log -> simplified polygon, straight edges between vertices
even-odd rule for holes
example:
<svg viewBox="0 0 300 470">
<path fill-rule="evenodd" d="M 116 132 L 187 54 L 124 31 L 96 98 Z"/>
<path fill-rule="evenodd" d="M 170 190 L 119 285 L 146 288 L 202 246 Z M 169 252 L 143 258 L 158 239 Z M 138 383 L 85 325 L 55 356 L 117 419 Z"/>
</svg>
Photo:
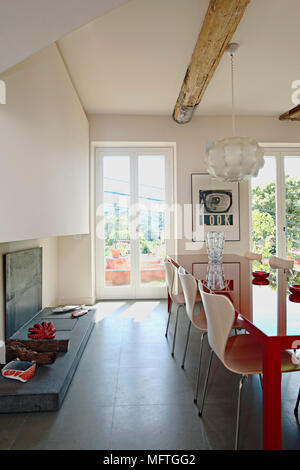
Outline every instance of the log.
<svg viewBox="0 0 300 470">
<path fill-rule="evenodd" d="M 34 351 L 26 347 L 21 343 L 17 341 L 13 340 L 9 340 L 6 343 L 6 363 L 7 363 L 18 358 L 22 361 L 26 361 L 35 362 L 39 365 L 45 365 L 54 363 L 56 359 L 56 352 L 40 352 Z"/>
<path fill-rule="evenodd" d="M 215 71 L 241 20 L 250 1 L 251 0 L 210 0 L 207 12 L 184 79 L 173 113 L 173 118 L 177 123 L 182 124 L 189 122 L 191 120 L 194 111 L 200 102 Z"/>
<path fill-rule="evenodd" d="M 287 120 L 296 121 L 300 121 L 300 105 L 299 105 L 295 107 L 294 108 L 283 114 L 279 117 L 279 120 Z"/>
<path fill-rule="evenodd" d="M 9 339 L 5 342 L 7 346 L 11 342 L 17 341 L 19 343 L 23 344 L 27 348 L 39 352 L 67 352 L 69 348 L 70 339 L 63 340 L 59 340 L 55 339 L 51 340 L 46 339 L 42 340 L 26 339 L 27 340 L 13 339 Z"/>
</svg>

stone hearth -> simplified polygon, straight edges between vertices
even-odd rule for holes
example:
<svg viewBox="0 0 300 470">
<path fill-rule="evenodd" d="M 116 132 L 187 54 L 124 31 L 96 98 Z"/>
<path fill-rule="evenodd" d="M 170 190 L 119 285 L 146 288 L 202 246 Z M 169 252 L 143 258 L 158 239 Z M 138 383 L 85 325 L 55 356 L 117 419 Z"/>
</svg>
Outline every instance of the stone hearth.
<svg viewBox="0 0 300 470">
<path fill-rule="evenodd" d="M 69 351 L 66 353 L 58 353 L 55 364 L 44 366 L 37 366 L 36 372 L 34 377 L 26 383 L 22 383 L 18 381 L 5 378 L 0 375 L 0 413 L 26 412 L 41 411 L 53 411 L 58 410 L 62 403 L 94 325 L 95 310 L 92 310 L 82 317 L 75 319 L 72 318 L 70 313 L 60 314 L 53 314 L 51 308 L 46 308 L 39 313 L 16 332 L 12 337 L 14 339 L 27 339 L 28 328 L 35 323 L 45 321 L 52 321 L 57 330 L 56 335 L 56 339 L 70 339 Z"/>
</svg>

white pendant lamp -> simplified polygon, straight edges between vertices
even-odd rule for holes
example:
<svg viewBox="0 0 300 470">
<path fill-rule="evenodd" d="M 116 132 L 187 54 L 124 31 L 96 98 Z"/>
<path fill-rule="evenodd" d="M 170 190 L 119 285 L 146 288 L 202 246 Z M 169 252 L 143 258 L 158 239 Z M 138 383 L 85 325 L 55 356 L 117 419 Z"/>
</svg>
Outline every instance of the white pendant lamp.
<svg viewBox="0 0 300 470">
<path fill-rule="evenodd" d="M 234 55 L 239 47 L 237 43 L 231 43 L 227 48 L 227 52 L 231 58 L 232 95 L 232 131 L 233 137 L 226 138 L 222 140 L 213 142 L 206 154 L 206 164 L 209 174 L 220 181 L 235 182 L 244 181 L 256 176 L 264 164 L 264 151 L 253 138 L 243 137 L 237 137 L 235 131 L 235 114 L 234 91 Z"/>
</svg>

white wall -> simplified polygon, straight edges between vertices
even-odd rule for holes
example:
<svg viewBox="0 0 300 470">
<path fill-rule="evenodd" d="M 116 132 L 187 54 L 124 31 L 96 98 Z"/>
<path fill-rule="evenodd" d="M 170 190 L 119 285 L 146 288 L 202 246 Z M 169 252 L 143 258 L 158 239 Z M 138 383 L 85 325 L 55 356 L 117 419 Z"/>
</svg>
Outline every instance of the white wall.
<svg viewBox="0 0 300 470">
<path fill-rule="evenodd" d="M 28 0 L 0 0 L 0 9 L 1 13 L 0 20 L 1 39 L 0 46 L 0 72 L 16 64 L 43 48 L 90 21 L 127 2 L 128 0 Z"/>
<path fill-rule="evenodd" d="M 178 125 L 169 116 L 151 116 L 89 115 L 90 127 L 90 141 L 111 141 L 176 142 L 177 150 L 177 179 L 178 203 L 188 205 L 191 201 L 191 173 L 197 173 L 205 172 L 204 157 L 206 143 L 218 139 L 231 135 L 231 118 L 226 116 L 220 117 L 195 117 L 188 125 Z M 237 130 L 240 135 L 253 137 L 262 142 L 300 142 L 300 127 L 298 123 L 284 123 L 275 118 L 253 117 L 237 117 Z M 242 183 L 240 189 L 240 195 L 241 217 L 240 221 L 241 231 L 241 242 L 226 243 L 226 252 L 244 253 L 248 248 L 249 240 L 249 208 L 248 183 Z M 178 251 L 183 254 L 186 250 L 186 239 L 181 239 L 178 245 Z"/>
<path fill-rule="evenodd" d="M 59 236 L 89 232 L 89 147 L 88 122 L 56 46 L 52 45 L 12 68 L 0 76 L 6 82 L 7 92 L 7 105 L 0 105 L 0 151 L 1 173 L 0 198 L 0 242 Z"/>
<path fill-rule="evenodd" d="M 44 239 L 39 239 L 0 244 L 0 259 L 2 260 L 2 256 L 7 253 L 37 247 L 43 247 L 43 270 L 42 274 L 43 278 L 43 286 L 42 297 L 43 307 L 57 305 L 58 269 L 58 243 L 57 238 L 48 238 Z M 4 289 L 0 287 L 0 340 L 5 339 L 4 318 Z M 3 262 L 0 262 L 0 285 L 3 287 L 4 283 Z"/>
<path fill-rule="evenodd" d="M 100 141 L 113 142 L 176 142 L 177 150 L 177 173 L 178 201 L 182 204 L 190 204 L 190 173 L 205 171 L 204 162 L 205 143 L 231 134 L 231 117 L 194 117 L 191 123 L 186 126 L 176 125 L 171 118 L 166 116 L 148 116 L 88 115 L 90 126 L 90 142 Z M 59 270 L 60 300 L 79 302 L 79 301 L 92 302 L 94 298 L 94 257 L 93 236 L 84 236 L 78 240 L 71 237 L 65 237 L 59 240 Z M 240 135 L 247 135 L 255 137 L 261 142 L 300 143 L 300 129 L 298 123 L 282 122 L 274 118 L 254 117 L 238 117 L 238 131 Z M 249 238 L 249 213 L 248 184 L 243 184 L 241 190 L 241 242 L 234 242 L 226 244 L 226 252 L 242 253 L 248 248 Z M 179 253 L 185 253 L 185 239 L 179 241 Z M 90 181 L 93 183 L 93 174 Z M 90 194 L 93 195 L 93 187 Z"/>
<path fill-rule="evenodd" d="M 83 235 L 79 238 L 71 237 L 61 237 L 58 241 L 58 257 L 59 261 L 58 268 L 58 298 L 59 304 L 86 304 L 91 305 L 95 303 L 94 282 L 94 270 L 93 252 L 92 248 L 93 244 L 91 235 Z"/>
</svg>

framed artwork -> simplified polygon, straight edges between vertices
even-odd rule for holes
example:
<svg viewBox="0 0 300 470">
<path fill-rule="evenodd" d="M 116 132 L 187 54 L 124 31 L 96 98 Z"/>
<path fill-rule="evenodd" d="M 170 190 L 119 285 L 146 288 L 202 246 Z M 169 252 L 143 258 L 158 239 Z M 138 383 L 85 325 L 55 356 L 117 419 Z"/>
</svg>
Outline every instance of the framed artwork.
<svg viewBox="0 0 300 470">
<path fill-rule="evenodd" d="M 214 179 L 208 174 L 191 174 L 192 219 L 192 231 L 193 233 L 192 242 L 201 242 L 205 241 L 205 234 L 209 231 L 225 231 L 225 241 L 240 241 L 240 222 L 239 183 L 220 182 Z"/>
<path fill-rule="evenodd" d="M 5 334 L 6 338 L 10 338 L 14 333 L 37 313 L 42 309 L 42 248 L 38 247 L 21 251 L 4 254 L 5 293 Z"/>
</svg>

